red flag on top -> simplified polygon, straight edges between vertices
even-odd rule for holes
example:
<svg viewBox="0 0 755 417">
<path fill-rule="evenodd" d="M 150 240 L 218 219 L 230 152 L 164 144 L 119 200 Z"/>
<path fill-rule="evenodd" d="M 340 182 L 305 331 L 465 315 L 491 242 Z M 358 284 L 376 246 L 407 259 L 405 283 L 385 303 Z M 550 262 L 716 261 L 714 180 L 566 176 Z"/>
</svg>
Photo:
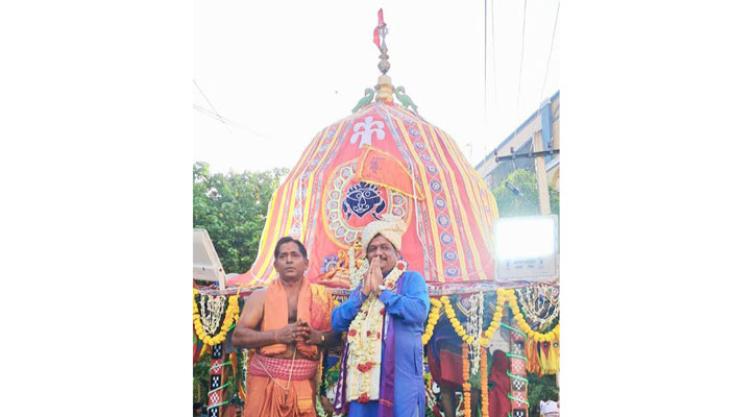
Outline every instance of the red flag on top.
<svg viewBox="0 0 755 417">
<path fill-rule="evenodd" d="M 376 46 L 377 46 L 379 50 L 381 48 L 380 41 L 379 32 L 380 28 L 384 27 L 385 25 L 383 17 L 383 11 L 381 7 L 378 12 L 378 26 L 374 29 L 373 34 L 373 41 Z"/>
</svg>

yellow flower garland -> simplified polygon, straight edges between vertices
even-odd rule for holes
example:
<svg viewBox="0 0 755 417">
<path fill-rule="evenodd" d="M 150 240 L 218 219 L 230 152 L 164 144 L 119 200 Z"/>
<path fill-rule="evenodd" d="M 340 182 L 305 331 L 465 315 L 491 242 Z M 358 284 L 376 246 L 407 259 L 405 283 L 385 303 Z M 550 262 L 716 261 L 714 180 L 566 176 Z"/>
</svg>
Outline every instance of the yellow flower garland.
<svg viewBox="0 0 755 417">
<path fill-rule="evenodd" d="M 518 305 L 515 293 L 513 289 L 504 290 L 504 296 L 512 311 L 518 327 L 527 334 L 528 337 L 537 342 L 551 342 L 558 339 L 560 334 L 560 323 L 556 325 L 553 329 L 545 333 L 541 333 L 532 329 L 524 318 Z"/>
<path fill-rule="evenodd" d="M 489 326 L 478 339 L 481 346 L 486 347 L 488 346 L 493 335 L 499 326 L 503 316 L 503 312 L 504 294 L 502 289 L 498 289 L 496 307 L 491 321 Z M 457 317 L 448 297 L 443 295 L 440 299 L 444 306 L 446 315 L 457 334 L 464 342 L 471 345 L 475 342 L 475 336 L 468 335 Z"/>
<path fill-rule="evenodd" d="M 193 313 L 194 329 L 197 336 L 205 345 L 216 345 L 224 341 L 228 332 L 235 321 L 237 321 L 239 316 L 239 312 L 238 296 L 234 295 L 229 297 L 228 303 L 220 332 L 214 336 L 211 337 L 207 335 L 201 323 L 200 314 L 196 301 L 193 302 Z M 194 296 L 200 293 L 197 289 L 193 289 Z"/>
<path fill-rule="evenodd" d="M 483 333 L 478 340 L 481 352 L 481 395 L 482 417 L 489 417 L 488 407 L 489 407 L 487 387 L 487 362 L 486 349 L 493 335 L 498 328 L 503 317 L 503 307 L 506 302 L 511 309 L 517 326 L 531 339 L 537 342 L 552 342 L 559 339 L 560 331 L 560 323 L 544 334 L 532 329 L 524 318 L 517 301 L 515 291 L 511 289 L 497 289 L 496 307 L 490 325 Z M 469 381 L 469 369 L 468 346 L 474 344 L 476 336 L 468 335 L 456 315 L 448 296 L 442 296 L 439 301 L 435 299 L 431 299 L 432 308 L 428 320 L 428 324 L 422 337 L 423 345 L 427 344 L 441 315 L 441 306 L 444 306 L 445 313 L 458 336 L 466 343 L 462 345 L 462 362 L 464 409 L 464 417 L 471 417 L 471 385 Z"/>
<path fill-rule="evenodd" d="M 480 345 L 484 347 L 488 346 L 493 335 L 498 328 L 503 317 L 503 304 L 507 302 L 513 313 L 517 325 L 530 338 L 538 342 L 551 342 L 558 339 L 560 334 L 560 324 L 558 324 L 552 329 L 544 334 L 532 329 L 524 318 L 518 305 L 515 293 L 513 289 L 497 289 L 497 300 L 495 309 L 492 320 L 489 326 L 483 333 L 479 340 Z M 445 313 L 458 336 L 467 344 L 473 344 L 475 341 L 475 337 L 467 334 L 461 323 L 456 316 L 448 296 L 442 296 L 440 299 L 444 307 Z M 432 331 L 439 315 L 432 316 L 432 312 L 430 318 L 436 320 L 428 322 L 428 326 L 423 337 L 423 343 L 427 343 L 432 334 Z M 432 311 L 438 313 L 439 307 Z M 434 307 L 438 304 L 433 303 Z M 433 323 L 432 327 L 429 323 Z"/>
<path fill-rule="evenodd" d="M 423 335 L 422 336 L 422 342 L 423 346 L 428 343 L 434 331 L 434 329 L 440 317 L 442 302 L 436 299 L 430 299 L 430 301 L 432 308 L 429 314 L 427 326 Z"/>
</svg>

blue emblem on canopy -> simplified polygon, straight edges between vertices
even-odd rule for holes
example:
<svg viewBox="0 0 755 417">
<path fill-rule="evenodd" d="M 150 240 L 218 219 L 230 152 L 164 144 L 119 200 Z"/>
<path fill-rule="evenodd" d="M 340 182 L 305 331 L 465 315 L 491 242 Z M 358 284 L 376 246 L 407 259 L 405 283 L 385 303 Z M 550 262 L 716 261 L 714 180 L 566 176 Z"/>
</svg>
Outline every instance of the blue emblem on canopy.
<svg viewBox="0 0 755 417">
<path fill-rule="evenodd" d="M 342 205 L 342 209 L 348 220 L 352 214 L 356 214 L 360 218 L 369 213 L 376 219 L 378 214 L 385 210 L 386 204 L 375 185 L 361 182 L 352 186 L 347 190 L 346 196 Z"/>
</svg>

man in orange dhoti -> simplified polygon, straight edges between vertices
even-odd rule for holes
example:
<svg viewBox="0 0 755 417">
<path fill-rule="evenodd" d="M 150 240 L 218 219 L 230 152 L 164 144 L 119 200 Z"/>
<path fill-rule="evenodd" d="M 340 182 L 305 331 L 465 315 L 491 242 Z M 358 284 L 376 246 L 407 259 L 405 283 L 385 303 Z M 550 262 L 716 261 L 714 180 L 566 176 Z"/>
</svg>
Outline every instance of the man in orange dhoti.
<svg viewBox="0 0 755 417">
<path fill-rule="evenodd" d="M 322 348 L 335 343 L 336 337 L 332 334 L 330 320 L 333 303 L 329 295 L 322 286 L 312 284 L 303 276 L 308 264 L 306 249 L 302 243 L 290 237 L 284 237 L 277 242 L 274 254 L 274 266 L 279 275 L 267 289 L 253 292 L 248 298 L 232 338 L 233 346 L 258 350 L 249 361 L 244 417 L 315 417 L 316 385 L 315 381 Z"/>
</svg>

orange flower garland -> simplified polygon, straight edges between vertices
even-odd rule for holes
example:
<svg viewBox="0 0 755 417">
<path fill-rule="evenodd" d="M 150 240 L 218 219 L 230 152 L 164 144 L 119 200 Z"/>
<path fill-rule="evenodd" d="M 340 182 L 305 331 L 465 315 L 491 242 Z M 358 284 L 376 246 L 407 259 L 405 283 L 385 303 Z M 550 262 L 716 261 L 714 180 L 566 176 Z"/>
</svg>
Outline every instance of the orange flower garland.
<svg viewBox="0 0 755 417">
<path fill-rule="evenodd" d="M 480 346 L 480 361 L 481 405 L 481 409 L 482 417 L 489 417 L 488 400 L 488 381 L 487 358 L 487 354 L 485 346 Z"/>
<path fill-rule="evenodd" d="M 463 383 L 464 413 L 464 417 L 471 417 L 471 385 L 469 381 L 470 371 L 469 359 L 468 357 L 469 353 L 469 349 L 468 344 L 464 343 L 462 346 Z"/>
</svg>

